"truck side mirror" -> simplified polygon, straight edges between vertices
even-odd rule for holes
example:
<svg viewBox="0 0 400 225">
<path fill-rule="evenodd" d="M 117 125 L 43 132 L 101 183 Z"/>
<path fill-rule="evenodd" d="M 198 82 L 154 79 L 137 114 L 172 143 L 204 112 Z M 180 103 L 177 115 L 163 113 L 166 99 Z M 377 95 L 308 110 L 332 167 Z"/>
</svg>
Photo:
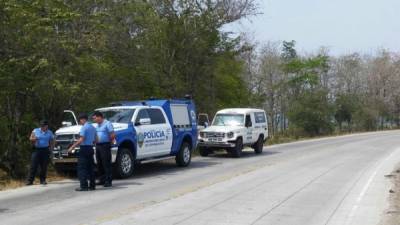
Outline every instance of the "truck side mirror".
<svg viewBox="0 0 400 225">
<path fill-rule="evenodd" d="M 67 121 L 63 121 L 62 123 L 62 127 L 67 127 L 72 126 L 72 122 Z"/>
<path fill-rule="evenodd" d="M 151 119 L 149 118 L 141 118 L 138 123 L 137 121 L 135 124 L 136 126 L 145 125 L 150 125 L 151 123 Z"/>
</svg>

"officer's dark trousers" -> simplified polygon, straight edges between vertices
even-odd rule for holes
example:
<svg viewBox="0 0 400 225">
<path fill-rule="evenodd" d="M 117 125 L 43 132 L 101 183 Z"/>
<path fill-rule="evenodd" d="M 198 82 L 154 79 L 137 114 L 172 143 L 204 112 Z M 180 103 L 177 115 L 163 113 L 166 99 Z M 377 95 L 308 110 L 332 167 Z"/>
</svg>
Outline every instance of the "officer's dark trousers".
<svg viewBox="0 0 400 225">
<path fill-rule="evenodd" d="M 95 183 L 94 160 L 94 151 L 92 146 L 80 146 L 80 150 L 79 150 L 77 170 L 78 170 L 78 177 L 80 181 L 80 187 L 83 188 L 88 188 L 88 180 L 89 182 L 90 187 L 95 187 Z"/>
<path fill-rule="evenodd" d="M 111 152 L 111 144 L 109 143 L 99 143 L 97 144 L 96 145 L 96 151 L 97 169 L 99 177 L 99 179 L 101 183 L 110 184 L 112 183 L 112 173 Z"/>
<path fill-rule="evenodd" d="M 48 147 L 46 148 L 35 148 L 35 149 L 31 156 L 31 163 L 29 175 L 28 180 L 29 182 L 33 182 L 36 174 L 37 172 L 38 167 L 40 167 L 40 181 L 41 183 L 46 181 L 48 163 L 49 161 L 50 152 Z"/>
</svg>

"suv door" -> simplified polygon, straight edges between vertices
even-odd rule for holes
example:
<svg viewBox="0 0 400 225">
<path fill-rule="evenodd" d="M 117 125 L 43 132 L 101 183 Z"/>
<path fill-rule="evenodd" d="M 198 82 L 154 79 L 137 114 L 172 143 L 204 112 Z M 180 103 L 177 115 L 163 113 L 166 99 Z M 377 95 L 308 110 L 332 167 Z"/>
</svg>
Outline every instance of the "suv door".
<svg viewBox="0 0 400 225">
<path fill-rule="evenodd" d="M 63 113 L 62 127 L 65 127 L 78 125 L 78 122 L 74 112 L 70 110 L 64 110 Z"/>
<path fill-rule="evenodd" d="M 208 114 L 203 113 L 199 113 L 198 118 L 198 131 L 200 131 L 208 127 L 209 125 L 209 121 Z"/>
<path fill-rule="evenodd" d="M 262 128 L 259 123 L 256 122 L 258 122 L 256 118 L 256 113 L 251 113 L 251 118 L 253 122 L 252 143 L 258 142 L 257 141 L 258 139 L 260 134 L 262 133 Z"/>
<path fill-rule="evenodd" d="M 263 135 L 265 139 L 268 135 L 268 125 L 266 117 L 265 112 L 255 112 L 254 115 L 255 123 L 255 127 L 254 127 L 256 135 L 255 140 L 256 142 L 258 139 L 259 135 L 263 134 Z"/>
<path fill-rule="evenodd" d="M 246 130 L 245 137 L 243 141 L 244 144 L 252 143 L 253 141 L 253 123 L 250 114 L 246 114 L 245 120 L 245 124 Z"/>
</svg>

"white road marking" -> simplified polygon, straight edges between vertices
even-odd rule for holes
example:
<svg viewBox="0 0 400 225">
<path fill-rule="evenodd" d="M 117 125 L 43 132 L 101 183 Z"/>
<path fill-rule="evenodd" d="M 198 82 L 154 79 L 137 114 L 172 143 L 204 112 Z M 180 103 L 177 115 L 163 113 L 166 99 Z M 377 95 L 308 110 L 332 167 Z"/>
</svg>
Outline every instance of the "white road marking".
<svg viewBox="0 0 400 225">
<path fill-rule="evenodd" d="M 400 150 L 400 148 L 397 148 L 387 157 L 383 160 L 377 163 L 379 163 L 379 164 L 369 178 L 367 182 L 364 186 L 357 199 L 356 202 L 352 208 L 346 219 L 345 225 L 348 225 L 352 223 L 356 212 L 360 206 L 362 201 L 371 185 L 372 181 L 374 180 L 378 172 L 382 167 L 386 161 L 393 157 L 393 156 L 396 152 Z"/>
</svg>

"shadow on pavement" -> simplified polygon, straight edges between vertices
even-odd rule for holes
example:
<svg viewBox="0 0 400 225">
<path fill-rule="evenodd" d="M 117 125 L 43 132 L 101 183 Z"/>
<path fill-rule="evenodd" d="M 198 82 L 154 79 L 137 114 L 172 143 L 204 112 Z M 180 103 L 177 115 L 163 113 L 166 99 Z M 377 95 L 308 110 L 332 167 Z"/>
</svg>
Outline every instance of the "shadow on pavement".
<svg viewBox="0 0 400 225">
<path fill-rule="evenodd" d="M 225 159 L 223 158 L 230 159 L 234 159 L 249 158 L 265 156 L 277 154 L 278 154 L 282 152 L 274 151 L 265 151 L 265 150 L 260 154 L 255 154 L 253 150 L 247 149 L 243 151 L 241 157 L 239 158 L 235 158 L 233 157 L 228 153 L 224 150 L 218 150 L 206 157 L 203 158 L 210 158 L 214 157 L 220 159 Z"/>
<path fill-rule="evenodd" d="M 142 178 L 155 176 L 160 175 L 171 175 L 182 172 L 183 171 L 193 170 L 206 167 L 211 167 L 215 165 L 221 164 L 222 163 L 215 160 L 202 160 L 198 161 L 196 160 L 191 162 L 191 164 L 187 167 L 179 167 L 176 165 L 174 160 L 165 160 L 167 161 L 162 161 L 150 163 L 145 164 L 137 165 L 135 169 L 134 174 L 131 178 L 127 178 L 129 179 Z"/>
<path fill-rule="evenodd" d="M 264 151 L 260 154 L 255 154 L 252 149 L 246 149 L 242 152 L 242 156 L 239 158 L 234 158 L 227 153 L 223 150 L 218 151 L 206 157 L 199 156 L 194 158 L 194 159 L 188 167 L 179 167 L 175 164 L 175 160 L 173 159 L 143 164 L 139 164 L 135 165 L 135 170 L 133 176 L 125 179 L 115 179 L 113 183 L 113 188 L 126 188 L 125 185 L 143 185 L 143 183 L 137 182 L 134 180 L 140 178 L 155 177 L 163 175 L 171 175 L 183 172 L 183 171 L 194 170 L 209 167 L 224 163 L 220 160 L 239 160 L 245 158 L 261 157 L 271 155 L 278 154 L 281 152 L 275 151 Z M 75 173 L 69 176 L 72 181 L 53 182 L 55 183 L 64 184 L 73 183 L 77 183 L 77 177 Z"/>
</svg>

